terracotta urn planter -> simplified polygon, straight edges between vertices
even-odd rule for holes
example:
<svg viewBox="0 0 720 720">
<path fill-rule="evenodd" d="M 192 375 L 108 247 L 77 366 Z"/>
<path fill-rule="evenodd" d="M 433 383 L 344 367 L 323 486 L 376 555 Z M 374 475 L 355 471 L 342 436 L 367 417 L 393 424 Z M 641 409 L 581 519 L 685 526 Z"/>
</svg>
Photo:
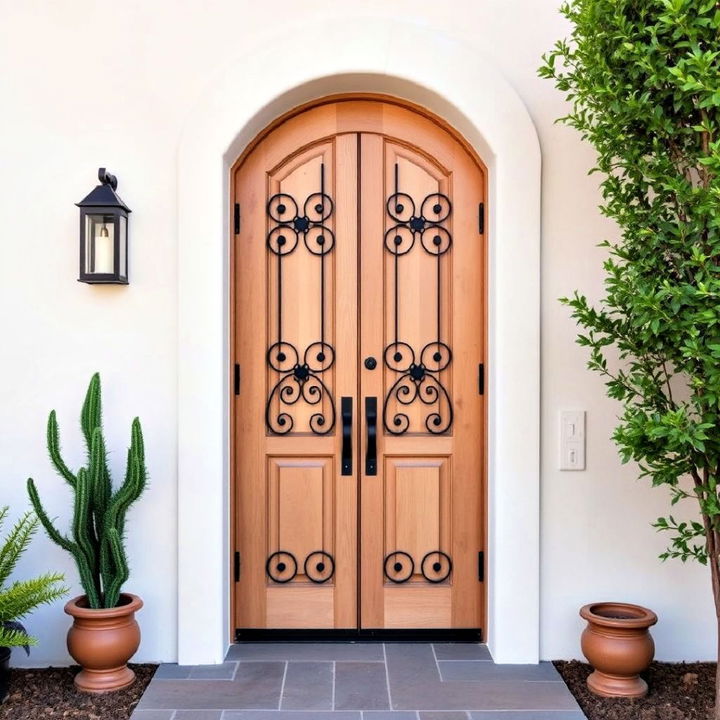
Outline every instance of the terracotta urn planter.
<svg viewBox="0 0 720 720">
<path fill-rule="evenodd" d="M 644 697 L 648 691 L 647 683 L 638 675 L 648 668 L 654 656 L 655 646 L 648 629 L 657 622 L 657 615 L 650 610 L 637 605 L 607 602 L 586 605 L 580 609 L 580 615 L 588 623 L 581 637 L 582 652 L 595 670 L 587 679 L 588 689 L 599 695 L 609 697 Z"/>
<path fill-rule="evenodd" d="M 78 596 L 65 605 L 65 612 L 73 617 L 73 624 L 68 633 L 67 644 L 69 653 L 82 668 L 75 678 L 75 686 L 84 692 L 101 693 L 124 689 L 135 681 L 135 673 L 126 665 L 137 650 L 140 642 L 140 630 L 134 614 L 144 605 L 138 596 L 123 593 L 120 597 L 120 605 L 106 609 L 92 609 L 88 607 L 86 596 Z"/>
</svg>

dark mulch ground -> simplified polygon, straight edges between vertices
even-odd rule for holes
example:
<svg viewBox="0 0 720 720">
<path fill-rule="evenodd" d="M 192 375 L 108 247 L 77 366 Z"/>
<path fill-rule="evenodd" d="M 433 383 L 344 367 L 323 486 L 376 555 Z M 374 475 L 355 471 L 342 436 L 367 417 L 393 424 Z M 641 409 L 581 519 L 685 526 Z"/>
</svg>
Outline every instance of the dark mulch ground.
<svg viewBox="0 0 720 720">
<path fill-rule="evenodd" d="M 649 692 L 646 698 L 635 700 L 601 698 L 590 692 L 586 685 L 586 679 L 592 670 L 589 665 L 577 661 L 565 662 L 559 661 L 554 663 L 589 720 L 709 720 L 714 704 L 715 663 L 653 663 L 650 668 L 643 676 L 649 686 Z"/>
<path fill-rule="evenodd" d="M 138 678 L 132 687 L 125 690 L 103 695 L 92 695 L 78 692 L 73 686 L 73 678 L 80 668 L 12 669 L 9 694 L 4 704 L 0 706 L 0 720 L 54 720 L 59 718 L 77 720 L 128 720 L 137 703 L 156 670 L 157 665 L 131 665 Z"/>
</svg>

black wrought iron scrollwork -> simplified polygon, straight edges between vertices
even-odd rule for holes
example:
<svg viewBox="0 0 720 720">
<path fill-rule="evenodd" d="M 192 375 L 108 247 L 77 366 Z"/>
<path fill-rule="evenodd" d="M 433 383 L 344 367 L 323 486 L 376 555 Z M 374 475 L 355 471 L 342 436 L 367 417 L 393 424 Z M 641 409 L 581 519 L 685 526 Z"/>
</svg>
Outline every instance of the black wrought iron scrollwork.
<svg viewBox="0 0 720 720">
<path fill-rule="evenodd" d="M 404 551 L 397 550 L 388 554 L 384 559 L 383 568 L 385 577 L 391 582 L 397 584 L 402 584 L 411 580 L 415 574 L 415 562 L 412 556 Z M 450 556 L 443 551 L 435 550 L 425 554 L 420 564 L 420 572 L 426 581 L 433 584 L 438 584 L 447 580 L 451 575 L 453 566 Z"/>
<path fill-rule="evenodd" d="M 266 573 L 275 583 L 285 584 L 290 582 L 297 576 L 298 568 L 298 564 L 294 555 L 287 551 L 280 550 L 271 554 L 266 561 Z"/>
<path fill-rule="evenodd" d="M 304 563 L 304 574 L 312 583 L 319 584 L 325 583 L 333 577 L 335 569 L 335 562 L 333 556 L 324 551 L 314 551 L 307 556 Z"/>
<path fill-rule="evenodd" d="M 439 550 L 426 553 L 421 562 L 421 572 L 424 578 L 429 582 L 434 584 L 438 584 L 447 580 L 452 572 L 453 567 L 451 558 L 445 553 Z"/>
<path fill-rule="evenodd" d="M 275 583 L 284 584 L 289 583 L 298 576 L 298 562 L 296 558 L 290 551 L 278 550 L 268 557 L 265 568 L 267 576 Z M 313 584 L 322 584 L 327 582 L 334 576 L 335 568 L 335 562 L 333 556 L 327 552 L 321 550 L 311 552 L 305 559 L 303 566 L 303 573 Z"/>
<path fill-rule="evenodd" d="M 268 250 L 276 257 L 277 281 L 277 340 L 268 347 L 266 358 L 268 366 L 280 376 L 268 393 L 265 417 L 267 429 L 274 434 L 285 435 L 293 430 L 295 423 L 290 408 L 300 402 L 318 409 L 309 417 L 309 430 L 316 435 L 326 435 L 334 430 L 336 419 L 335 405 L 332 392 L 322 376 L 334 366 L 335 350 L 325 337 L 325 257 L 333 250 L 335 243 L 334 233 L 326 224 L 334 210 L 333 200 L 325 191 L 324 164 L 321 164 L 320 191 L 308 195 L 301 207 L 293 197 L 286 193 L 276 193 L 267 201 L 267 215 L 274 226 L 268 231 L 266 242 Z M 311 343 L 302 352 L 283 337 L 283 258 L 297 250 L 301 239 L 305 248 L 320 259 L 320 293 L 319 310 L 321 331 L 319 340 Z"/>
<path fill-rule="evenodd" d="M 409 581 L 415 573 L 415 564 L 412 556 L 403 551 L 396 551 L 388 554 L 385 558 L 383 567 L 385 577 L 391 582 L 397 584 L 401 584 Z"/>
<path fill-rule="evenodd" d="M 408 431 L 410 427 L 410 417 L 399 409 L 394 411 L 388 409 L 389 402 L 394 400 L 401 405 L 408 406 L 417 401 L 433 409 L 425 417 L 424 424 L 427 431 L 432 434 L 441 434 L 449 429 L 453 420 L 453 409 L 451 399 L 440 378 L 440 373 L 449 366 L 452 356 L 450 348 L 444 343 L 435 341 L 424 346 L 418 359 L 410 346 L 404 343 L 391 343 L 385 350 L 385 363 L 388 368 L 400 374 L 386 395 L 383 420 L 386 431 L 397 436 Z"/>
<path fill-rule="evenodd" d="M 385 249 L 394 257 L 394 340 L 384 349 L 384 362 L 387 369 L 399 374 L 386 394 L 383 411 L 383 422 L 386 433 L 401 435 L 411 430 L 411 417 L 396 405 L 407 406 L 417 402 L 430 408 L 424 419 L 424 430 L 432 434 L 442 434 L 449 430 L 453 421 L 453 408 L 450 396 L 441 379 L 441 373 L 448 368 L 452 360 L 452 350 L 441 338 L 442 322 L 441 259 L 452 247 L 452 236 L 444 224 L 451 216 L 452 206 L 450 199 L 442 193 L 433 193 L 425 197 L 418 209 L 412 197 L 399 190 L 399 167 L 395 164 L 395 192 L 387 199 L 386 212 L 395 224 L 386 231 L 384 238 Z M 412 346 L 400 339 L 399 275 L 399 260 L 416 246 L 418 238 L 420 245 L 426 253 L 436 257 L 436 279 L 437 284 L 435 340 L 425 345 L 417 354 Z M 423 431 L 422 427 L 413 429 Z"/>
<path fill-rule="evenodd" d="M 326 343 L 314 343 L 306 348 L 301 359 L 297 349 L 287 341 L 272 344 L 267 353 L 267 364 L 281 376 L 269 393 L 266 409 L 266 425 L 273 433 L 283 435 L 288 433 L 294 428 L 294 420 L 291 414 L 283 409 L 301 401 L 311 406 L 320 406 L 322 400 L 327 400 L 328 406 L 326 410 L 321 408 L 310 416 L 309 424 L 312 432 L 318 435 L 327 435 L 335 426 L 335 407 L 331 392 L 321 378 L 321 374 L 334 365 L 334 349 Z"/>
</svg>

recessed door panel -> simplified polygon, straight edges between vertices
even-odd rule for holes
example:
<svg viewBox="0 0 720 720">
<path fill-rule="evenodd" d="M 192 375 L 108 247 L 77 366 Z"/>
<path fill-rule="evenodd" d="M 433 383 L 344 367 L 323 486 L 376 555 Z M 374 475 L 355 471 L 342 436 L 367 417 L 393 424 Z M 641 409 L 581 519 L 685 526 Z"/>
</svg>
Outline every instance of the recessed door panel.
<svg viewBox="0 0 720 720">
<path fill-rule="evenodd" d="M 441 556 L 442 548 L 449 548 L 451 539 L 451 503 L 450 484 L 451 474 L 449 458 L 435 457 L 391 457 L 385 456 L 385 528 L 385 574 L 389 580 L 396 583 L 421 582 L 426 578 L 439 583 L 450 570 L 447 560 Z"/>
<path fill-rule="evenodd" d="M 478 367 L 484 360 L 484 239 L 477 214 L 485 192 L 483 171 L 461 142 L 433 121 L 394 103 L 367 100 L 328 103 L 290 117 L 260 141 L 234 171 L 234 192 L 242 220 L 234 249 L 234 359 L 240 365 L 240 393 L 234 397 L 235 538 L 241 566 L 234 599 L 235 627 L 263 629 L 382 629 L 481 628 L 483 619 L 483 585 L 478 576 L 478 554 L 483 548 L 484 399 L 478 385 Z"/>
<path fill-rule="evenodd" d="M 268 529 L 267 548 L 280 548 L 269 561 L 267 573 L 271 579 L 281 584 L 293 579 L 323 584 L 333 576 L 334 538 L 334 490 L 332 458 L 282 457 L 269 458 L 268 479 Z M 298 508 L 303 512 L 302 521 L 298 521 Z"/>
</svg>

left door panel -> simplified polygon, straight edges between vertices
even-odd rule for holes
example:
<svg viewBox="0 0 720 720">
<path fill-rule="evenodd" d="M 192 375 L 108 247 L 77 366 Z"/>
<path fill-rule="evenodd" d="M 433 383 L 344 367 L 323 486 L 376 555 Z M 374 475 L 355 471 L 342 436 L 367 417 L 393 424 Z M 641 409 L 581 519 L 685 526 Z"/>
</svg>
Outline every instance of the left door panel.
<svg viewBox="0 0 720 720">
<path fill-rule="evenodd" d="M 234 236 L 234 313 L 235 361 L 241 366 L 240 394 L 234 397 L 236 547 L 241 550 L 239 582 L 235 586 L 235 619 L 238 629 L 357 628 L 357 469 L 343 469 L 343 407 L 352 406 L 353 420 L 357 420 L 357 135 L 338 133 L 332 106 L 290 119 L 263 139 L 246 158 L 233 177 L 235 199 L 240 205 L 242 221 L 239 234 Z"/>
</svg>

